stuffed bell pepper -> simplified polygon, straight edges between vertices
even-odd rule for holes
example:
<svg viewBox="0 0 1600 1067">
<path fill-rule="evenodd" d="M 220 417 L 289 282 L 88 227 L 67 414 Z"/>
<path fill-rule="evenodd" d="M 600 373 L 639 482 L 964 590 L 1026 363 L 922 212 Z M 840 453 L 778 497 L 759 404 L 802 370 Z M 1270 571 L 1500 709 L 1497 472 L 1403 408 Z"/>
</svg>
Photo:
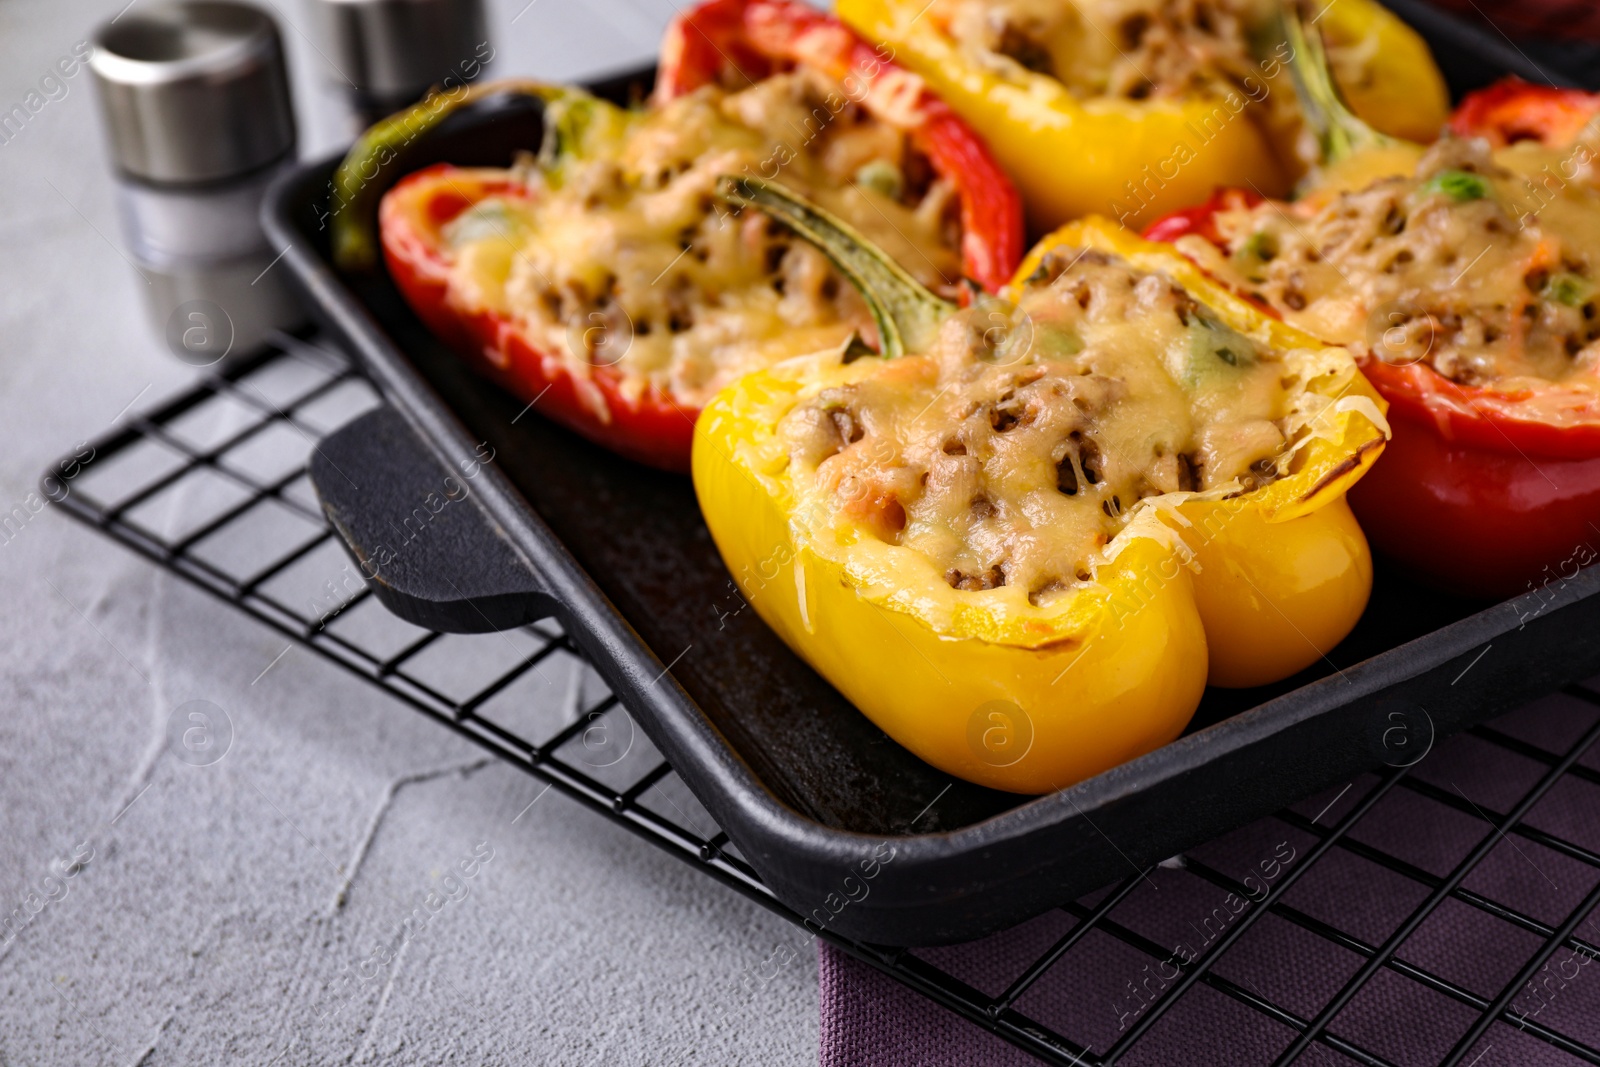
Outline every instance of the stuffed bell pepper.
<svg viewBox="0 0 1600 1067">
<path fill-rule="evenodd" d="M 1428 148 L 1379 136 L 1348 114 L 1314 66 L 1303 80 L 1317 110 L 1326 115 L 1327 164 L 1295 204 L 1263 201 L 1250 190 L 1234 190 L 1152 226 L 1146 236 L 1174 242 L 1216 279 L 1310 334 L 1358 352 L 1366 375 L 1390 403 L 1394 437 L 1383 463 L 1350 497 L 1374 545 L 1432 584 L 1476 596 L 1505 597 L 1574 573 L 1600 546 L 1600 127 L 1595 96 L 1508 83 L 1468 98 L 1453 119 L 1450 134 Z"/>
<path fill-rule="evenodd" d="M 934 90 L 982 134 L 1023 193 L 1032 227 L 1039 233 L 1089 213 L 1107 214 L 1136 227 L 1246 177 L 1268 195 L 1285 194 L 1306 163 L 1298 108 L 1281 74 L 1289 52 L 1274 30 L 1276 0 L 837 0 L 838 15 L 864 35 L 890 48 L 895 59 L 925 77 Z M 1395 135 L 1431 140 L 1445 120 L 1449 102 L 1444 82 L 1421 38 L 1374 0 L 1317 2 L 1319 24 L 1333 41 L 1338 80 L 1363 115 Z"/>
<path fill-rule="evenodd" d="M 541 412 L 620 454 L 667 469 L 687 471 L 694 419 L 703 403 L 742 373 L 871 332 L 870 314 L 822 255 L 758 213 L 734 219 L 713 195 L 717 175 L 781 176 L 878 241 L 919 281 L 946 295 L 963 291 L 963 278 L 991 290 L 1005 283 L 1023 251 L 1020 200 L 977 136 L 924 88 L 836 20 L 794 0 L 713 0 L 680 16 L 668 32 L 658 92 L 648 107 L 621 108 L 578 90 L 526 84 L 469 89 L 444 108 L 434 98 L 370 131 L 347 160 L 337 182 L 357 192 L 377 160 L 455 105 L 506 88 L 543 98 L 546 134 L 542 150 L 507 169 L 434 166 L 406 177 L 384 196 L 378 214 L 379 239 L 390 274 L 419 317 L 481 369 Z M 357 266 L 374 255 L 370 237 L 353 221 L 334 232 L 343 264 Z"/>
<path fill-rule="evenodd" d="M 980 297 L 963 310 L 929 292 L 842 221 L 772 185 L 729 179 L 729 200 L 770 212 L 826 251 L 880 318 L 881 356 L 845 345 L 790 360 L 744 377 L 715 397 L 699 420 L 693 454 L 695 487 L 712 536 L 744 596 L 783 639 L 896 741 L 949 774 L 1022 794 L 1056 790 L 1159 746 L 1182 732 L 1208 684 L 1248 687 L 1285 677 L 1320 659 L 1355 625 L 1370 592 L 1370 554 L 1343 497 L 1383 450 L 1387 428 L 1381 406 L 1346 351 L 1317 343 L 1209 282 L 1188 260 L 1099 219 L 1070 225 L 1037 247 L 1003 297 Z"/>
</svg>

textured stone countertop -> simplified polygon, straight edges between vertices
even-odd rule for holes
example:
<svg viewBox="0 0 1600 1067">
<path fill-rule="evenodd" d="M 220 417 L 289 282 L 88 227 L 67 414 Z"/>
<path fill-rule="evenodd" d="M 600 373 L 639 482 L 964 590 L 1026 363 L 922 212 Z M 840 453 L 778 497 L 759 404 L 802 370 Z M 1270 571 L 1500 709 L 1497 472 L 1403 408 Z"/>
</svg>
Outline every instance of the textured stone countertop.
<svg viewBox="0 0 1600 1067">
<path fill-rule="evenodd" d="M 0 916 L 46 901 L 20 932 L 0 945 L 0 1065 L 324 1064 L 508 1064 L 813 1063 L 816 1056 L 816 962 L 800 931 L 553 792 L 515 821 L 543 787 L 331 664 L 286 644 L 283 638 L 46 507 L 0 538 Z M 0 150 L 0 513 L 24 506 L 45 466 L 78 442 L 105 433 L 126 409 L 180 389 L 191 374 L 144 325 L 137 275 L 125 259 L 88 75 L 79 74 Z M 670 0 L 493 0 L 494 71 L 567 79 L 646 60 L 674 6 Z M 0 110 L 22 100 L 57 61 L 128 0 L 5 0 L 0 3 Z M 307 37 L 305 0 L 260 0 L 285 26 L 306 154 L 332 148 L 341 131 Z M 235 734 L 226 756 L 208 767 L 181 763 L 165 739 L 173 709 L 197 698 L 224 708 Z M 474 877 L 388 960 L 396 926 L 464 860 Z M 739 979 L 786 943 L 799 950 L 794 963 L 758 986 Z M 76 855 L 89 860 L 64 882 L 53 871 Z"/>
</svg>

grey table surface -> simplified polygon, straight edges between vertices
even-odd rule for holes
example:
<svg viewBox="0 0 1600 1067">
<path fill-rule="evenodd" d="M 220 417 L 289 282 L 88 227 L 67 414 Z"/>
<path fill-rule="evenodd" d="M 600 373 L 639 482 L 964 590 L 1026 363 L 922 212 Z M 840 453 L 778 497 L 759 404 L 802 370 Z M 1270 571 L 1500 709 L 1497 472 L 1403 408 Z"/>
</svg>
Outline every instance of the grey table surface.
<svg viewBox="0 0 1600 1067">
<path fill-rule="evenodd" d="M 663 1063 L 803 1064 L 817 1059 L 816 966 L 803 933 L 555 793 L 534 801 L 540 785 L 326 662 L 285 645 L 284 639 L 55 512 L 28 506 L 37 477 L 55 457 L 113 427 L 127 409 L 181 388 L 193 372 L 170 355 L 142 318 L 140 279 L 124 257 L 91 85 L 80 74 L 0 151 L 0 512 L 29 514 L 0 539 L 0 917 L 24 908 L 33 919 L 0 945 L 0 1065 Z M 574 78 L 648 59 L 675 5 L 668 0 L 494 0 L 495 73 Z M 0 102 L 7 108 L 127 0 L 0 0 Z M 305 0 L 261 0 L 285 24 L 305 153 L 339 144 L 344 127 L 306 27 Z M 197 698 L 224 708 L 235 734 L 226 756 L 208 767 L 180 762 L 166 739 L 173 710 Z M 476 873 L 420 931 L 396 944 L 395 926 L 477 851 Z M 748 977 L 782 946 L 794 947 L 796 961 L 755 983 Z M 75 855 L 90 857 L 70 880 L 54 873 Z"/>
</svg>

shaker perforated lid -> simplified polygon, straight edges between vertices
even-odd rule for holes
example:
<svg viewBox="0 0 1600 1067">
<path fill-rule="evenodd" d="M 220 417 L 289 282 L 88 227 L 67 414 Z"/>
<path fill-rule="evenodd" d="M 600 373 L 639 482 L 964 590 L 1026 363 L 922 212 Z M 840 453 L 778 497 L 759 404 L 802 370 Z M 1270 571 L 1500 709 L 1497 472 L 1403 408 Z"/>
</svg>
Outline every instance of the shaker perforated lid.
<svg viewBox="0 0 1600 1067">
<path fill-rule="evenodd" d="M 483 0 L 309 0 L 316 19 L 316 36 L 337 81 L 347 81 L 359 92 L 373 98 L 400 101 L 418 97 L 431 86 L 472 81 L 491 55 Z"/>
<path fill-rule="evenodd" d="M 280 38 L 273 20 L 254 6 L 220 0 L 186 0 L 127 12 L 98 30 L 90 63 L 101 100 L 113 163 L 131 176 L 155 182 L 194 183 L 233 177 L 278 160 L 294 150 L 295 128 Z"/>
</svg>

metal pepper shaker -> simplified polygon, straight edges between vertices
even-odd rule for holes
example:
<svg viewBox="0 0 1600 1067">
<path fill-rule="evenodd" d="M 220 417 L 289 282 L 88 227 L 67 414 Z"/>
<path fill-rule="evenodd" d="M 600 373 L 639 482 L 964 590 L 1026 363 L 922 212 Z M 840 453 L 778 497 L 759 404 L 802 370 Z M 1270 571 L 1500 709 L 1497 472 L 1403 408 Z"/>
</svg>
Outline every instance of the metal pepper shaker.
<svg viewBox="0 0 1600 1067">
<path fill-rule="evenodd" d="M 212 364 L 230 351 L 247 351 L 263 342 L 270 331 L 299 325 L 305 319 L 258 221 L 266 186 L 295 158 L 296 132 L 281 41 L 274 20 L 252 5 L 224 0 L 182 0 L 126 12 L 97 30 L 90 65 L 99 95 L 125 236 L 147 290 L 149 310 L 177 356 L 196 365 Z"/>
<path fill-rule="evenodd" d="M 451 88 L 475 80 L 493 58 L 483 0 L 308 0 L 314 18 L 315 34 L 328 65 L 328 78 L 346 89 L 357 122 L 363 126 L 421 98 L 431 87 Z"/>
</svg>

